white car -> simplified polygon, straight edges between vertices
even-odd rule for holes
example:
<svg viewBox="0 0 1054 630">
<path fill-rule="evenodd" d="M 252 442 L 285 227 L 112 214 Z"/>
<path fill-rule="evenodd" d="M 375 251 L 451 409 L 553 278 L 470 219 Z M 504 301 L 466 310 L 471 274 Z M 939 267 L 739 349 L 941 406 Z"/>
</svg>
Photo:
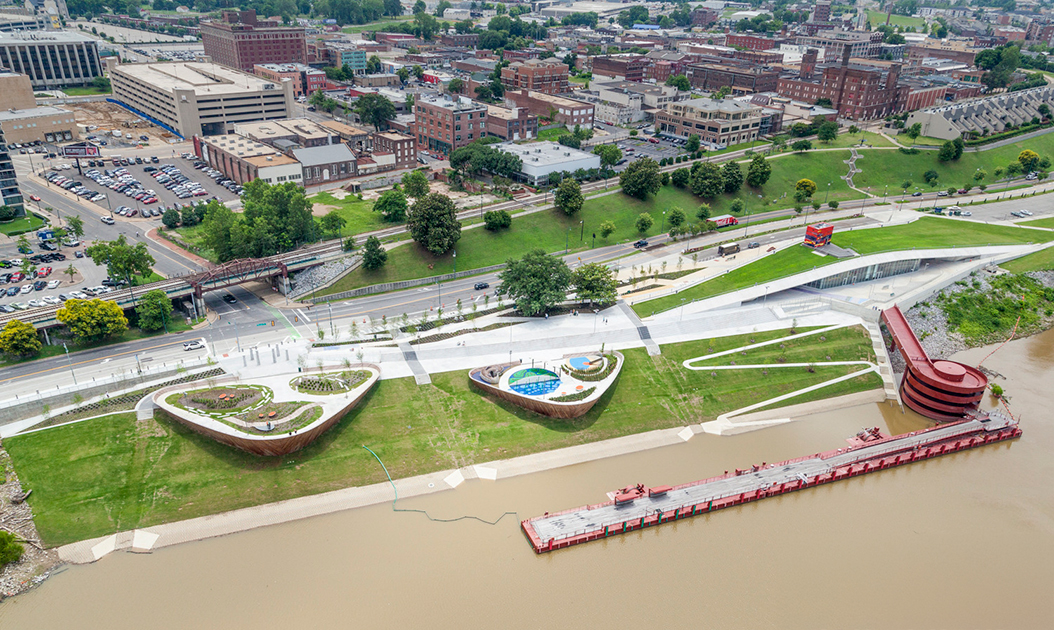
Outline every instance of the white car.
<svg viewBox="0 0 1054 630">
<path fill-rule="evenodd" d="M 85 300 L 90 297 L 84 293 L 80 291 L 73 291 L 69 294 L 71 298 L 81 300 Z"/>
<path fill-rule="evenodd" d="M 33 286 L 32 284 L 28 284 L 21 287 L 20 292 L 22 294 L 28 294 L 32 292 L 33 290 Z"/>
<path fill-rule="evenodd" d="M 79 240 L 75 239 L 67 239 L 63 241 L 63 245 L 70 247 L 76 247 L 80 245 L 81 243 Z"/>
<path fill-rule="evenodd" d="M 1025 210 L 1020 210 L 1020 212 L 1026 216 L 1033 216 L 1033 214 L 1031 211 Z"/>
<path fill-rule="evenodd" d="M 61 300 L 55 296 L 46 296 L 42 298 L 43 303 L 54 305 L 61 304 Z"/>
<path fill-rule="evenodd" d="M 195 350 L 204 349 L 205 347 L 200 341 L 194 340 L 196 341 L 185 342 L 183 345 L 185 351 L 191 351 Z"/>
<path fill-rule="evenodd" d="M 62 281 L 58 280 L 53 280 L 48 282 L 47 288 L 50 289 L 54 289 L 59 287 Z"/>
<path fill-rule="evenodd" d="M 44 306 L 44 303 L 39 300 L 35 299 L 31 299 L 30 301 L 29 299 L 28 305 L 32 308 L 39 308 Z"/>
</svg>

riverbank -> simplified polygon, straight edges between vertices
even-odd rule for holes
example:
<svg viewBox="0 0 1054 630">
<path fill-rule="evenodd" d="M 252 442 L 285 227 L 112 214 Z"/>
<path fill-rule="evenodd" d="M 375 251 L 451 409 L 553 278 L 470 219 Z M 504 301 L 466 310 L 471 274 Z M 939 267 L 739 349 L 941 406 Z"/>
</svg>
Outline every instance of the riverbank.
<svg viewBox="0 0 1054 630">
<path fill-rule="evenodd" d="M 45 549 L 42 545 L 33 518 L 33 513 L 29 503 L 23 501 L 17 504 L 13 502 L 22 498 L 25 491 L 13 467 L 8 453 L 0 447 L 0 472 L 4 475 L 0 489 L 0 529 L 15 535 L 22 544 L 24 551 L 19 561 L 4 566 L 0 571 L 0 600 L 25 592 L 47 579 L 61 563 L 58 551 L 54 549 Z"/>
</svg>

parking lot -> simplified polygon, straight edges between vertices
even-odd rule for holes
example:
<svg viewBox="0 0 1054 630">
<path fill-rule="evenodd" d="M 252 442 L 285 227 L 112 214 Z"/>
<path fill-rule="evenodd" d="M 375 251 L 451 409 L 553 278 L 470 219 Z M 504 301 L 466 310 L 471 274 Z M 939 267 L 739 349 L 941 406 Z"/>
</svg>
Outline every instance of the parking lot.
<svg viewBox="0 0 1054 630">
<path fill-rule="evenodd" d="M 47 177 L 50 184 L 64 188 L 111 212 L 115 219 L 158 218 L 169 208 L 180 208 L 217 199 L 224 202 L 237 199 L 242 189 L 232 184 L 226 186 L 219 184 L 226 179 L 217 173 L 195 169 L 196 157 L 163 159 L 154 157 L 110 158 L 95 160 L 81 159 L 81 176 L 72 163 L 63 163 L 52 167 Z"/>
<path fill-rule="evenodd" d="M 30 253 L 17 252 L 14 244 L 5 244 L 0 252 L 0 312 L 9 313 L 63 302 L 65 298 L 89 299 L 112 290 L 107 279 L 106 266 L 98 266 L 84 254 L 87 242 L 70 241 L 63 243 L 52 241 L 53 251 L 42 248 L 40 243 L 31 238 Z M 66 272 L 71 266 L 76 270 L 72 277 Z M 23 262 L 28 261 L 31 266 L 28 270 Z"/>
</svg>

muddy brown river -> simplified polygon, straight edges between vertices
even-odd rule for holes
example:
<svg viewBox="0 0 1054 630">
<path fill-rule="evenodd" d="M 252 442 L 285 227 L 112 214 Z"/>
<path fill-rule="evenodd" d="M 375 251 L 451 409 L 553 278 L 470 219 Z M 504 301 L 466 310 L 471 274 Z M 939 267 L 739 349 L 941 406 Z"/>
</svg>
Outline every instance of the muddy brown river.
<svg viewBox="0 0 1054 630">
<path fill-rule="evenodd" d="M 518 519 L 604 500 L 606 491 L 633 483 L 678 484 L 754 463 L 777 461 L 844 445 L 844 439 L 870 424 L 898 433 L 929 426 L 926 420 L 888 405 L 872 405 L 815 415 L 797 423 L 734 437 L 700 435 L 681 445 L 496 482 L 475 480 L 447 492 L 399 503 L 444 519 L 470 513 L 492 520 L 506 510 L 518 512 L 493 527 L 474 521 L 439 523 L 381 505 L 137 555 L 118 552 L 90 566 L 72 566 L 33 591 L 0 604 L 1 629 L 330 628 L 657 628 L 672 624 L 703 628 L 1054 628 L 1054 403 L 1054 331 L 1003 346 L 985 365 L 1009 377 L 1002 381 L 1025 433 L 1019 440 L 967 451 L 539 556 L 534 555 L 519 528 Z M 955 357 L 973 365 L 991 350 L 982 348 Z"/>
</svg>

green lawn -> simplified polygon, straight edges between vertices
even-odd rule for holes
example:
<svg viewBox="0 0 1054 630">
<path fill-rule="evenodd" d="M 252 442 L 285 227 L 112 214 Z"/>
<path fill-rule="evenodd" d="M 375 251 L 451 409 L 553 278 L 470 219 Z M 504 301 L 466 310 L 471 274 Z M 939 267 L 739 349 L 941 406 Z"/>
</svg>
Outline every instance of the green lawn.
<svg viewBox="0 0 1054 630">
<path fill-rule="evenodd" d="M 886 138 L 878 134 L 872 132 L 864 131 L 860 133 L 850 134 L 844 129 L 833 142 L 825 143 L 813 140 L 814 147 L 819 149 L 838 148 L 848 148 L 860 145 L 861 137 L 868 144 L 874 147 L 894 147 L 895 145 Z M 792 141 L 787 144 L 792 144 Z"/>
<path fill-rule="evenodd" d="M 781 344 L 769 345 L 715 358 L 702 362 L 693 363 L 693 366 L 722 366 L 751 364 L 755 365 L 787 363 L 799 363 L 813 361 L 840 361 L 873 360 L 873 353 L 864 352 L 860 344 L 860 329 L 856 327 L 837 329 L 818 335 L 786 341 Z M 823 348 L 823 356 L 817 356 L 817 347 Z M 758 343 L 764 340 L 757 338 Z"/>
<path fill-rule="evenodd" d="M 1054 239 L 1054 235 L 1026 229 L 928 217 L 923 217 L 909 224 L 851 231 L 836 231 L 833 241 L 838 246 L 851 249 L 863 255 L 912 248 L 936 248 L 1035 242 L 1047 242 Z M 754 262 L 680 292 L 633 305 L 634 312 L 643 317 L 680 306 L 681 300 L 694 301 L 753 286 L 837 262 L 837 258 L 817 256 L 811 249 L 798 245 L 763 257 Z"/>
<path fill-rule="evenodd" d="M 920 136 L 914 140 L 914 146 L 941 146 L 947 141 L 942 139 L 924 136 Z M 901 135 L 897 137 L 898 142 L 906 146 L 912 146 L 912 140 L 907 135 Z"/>
<path fill-rule="evenodd" d="M 69 96 L 81 96 L 104 95 L 112 93 L 111 89 L 103 89 L 91 86 L 82 86 L 80 87 L 72 87 L 62 88 L 62 91 Z"/>
<path fill-rule="evenodd" d="M 349 195 L 342 200 L 338 200 L 328 192 L 321 192 L 308 199 L 315 204 L 334 206 L 347 223 L 342 230 L 342 236 L 348 236 L 381 229 L 395 225 L 384 221 L 382 214 L 373 211 L 374 201 L 359 200 L 355 195 Z"/>
<path fill-rule="evenodd" d="M 903 181 L 910 181 L 922 190 L 932 189 L 923 180 L 924 173 L 932 169 L 939 174 L 939 183 L 934 189 L 942 189 L 952 186 L 959 188 L 967 184 L 977 186 L 972 177 L 979 167 L 987 172 L 987 177 L 981 183 L 985 183 L 995 190 L 1001 190 L 1004 184 L 995 184 L 994 169 L 1005 168 L 1010 162 L 1015 161 L 1022 150 L 1031 149 L 1043 157 L 1054 159 L 1054 133 L 1047 133 L 1043 135 L 985 151 L 965 152 L 959 160 L 941 163 L 937 160 L 937 151 L 921 151 L 913 156 L 896 151 L 860 151 L 861 159 L 855 164 L 863 171 L 853 177 L 857 187 L 865 188 L 870 187 L 873 193 L 881 194 L 885 186 L 889 186 L 889 195 L 899 191 Z"/>
<path fill-rule="evenodd" d="M 1054 217 L 1050 217 L 1046 218 L 1038 219 L 1027 221 L 1018 223 L 1021 225 L 1044 228 L 1049 228 L 1054 229 Z"/>
<path fill-rule="evenodd" d="M 890 16 L 890 25 L 896 27 L 896 26 L 905 27 L 913 27 L 919 31 L 926 21 L 922 18 L 894 14 Z M 873 11 L 868 11 L 868 17 L 873 29 L 878 26 L 886 24 L 887 16 L 887 12 Z"/>
<path fill-rule="evenodd" d="M 1044 271 L 1054 269 L 1054 248 L 1048 248 L 1008 262 L 1001 264 L 1001 267 L 1013 273 L 1022 273 L 1030 271 Z"/>
<path fill-rule="evenodd" d="M 344 27 L 341 32 L 348 33 L 359 33 L 369 31 L 381 31 L 387 28 L 401 23 L 414 18 L 411 14 L 407 16 L 387 17 L 381 21 L 366 24 Z"/>
<path fill-rule="evenodd" d="M 39 217 L 31 213 L 27 213 L 26 216 L 18 218 L 6 223 L 0 223 L 0 233 L 15 236 L 24 233 L 30 232 L 44 225 L 44 221 Z"/>
<path fill-rule="evenodd" d="M 549 129 L 540 130 L 537 135 L 537 141 L 551 141 L 555 142 L 560 136 L 568 133 L 566 126 L 561 127 L 557 127 Z"/>
<path fill-rule="evenodd" d="M 811 374 L 804 368 L 732 371 L 717 373 L 684 370 L 680 361 L 787 333 L 782 331 L 662 346 L 663 355 L 649 358 L 643 348 L 624 351 L 627 361 L 618 381 L 589 414 L 575 420 L 553 420 L 482 395 L 470 386 L 464 371 L 432 375 L 433 384 L 419 387 L 409 378 L 380 381 L 364 403 L 314 444 L 300 452 L 280 458 L 259 458 L 224 446 L 165 419 L 137 422 L 133 413 L 123 413 L 4 440 L 23 485 L 36 490 L 30 500 L 38 530 L 47 545 L 57 545 L 111 533 L 343 488 L 385 481 L 384 473 L 362 444 L 376 451 L 394 478 L 398 478 L 693 423 L 853 371 L 839 367 L 824 367 Z M 879 387 L 879 379 L 869 374 L 806 397 L 792 399 L 786 404 Z M 857 328 L 856 351 L 843 350 L 853 356 L 870 356 L 870 339 Z M 818 341 L 815 351 L 803 357 L 820 361 L 830 351 Z"/>
</svg>

